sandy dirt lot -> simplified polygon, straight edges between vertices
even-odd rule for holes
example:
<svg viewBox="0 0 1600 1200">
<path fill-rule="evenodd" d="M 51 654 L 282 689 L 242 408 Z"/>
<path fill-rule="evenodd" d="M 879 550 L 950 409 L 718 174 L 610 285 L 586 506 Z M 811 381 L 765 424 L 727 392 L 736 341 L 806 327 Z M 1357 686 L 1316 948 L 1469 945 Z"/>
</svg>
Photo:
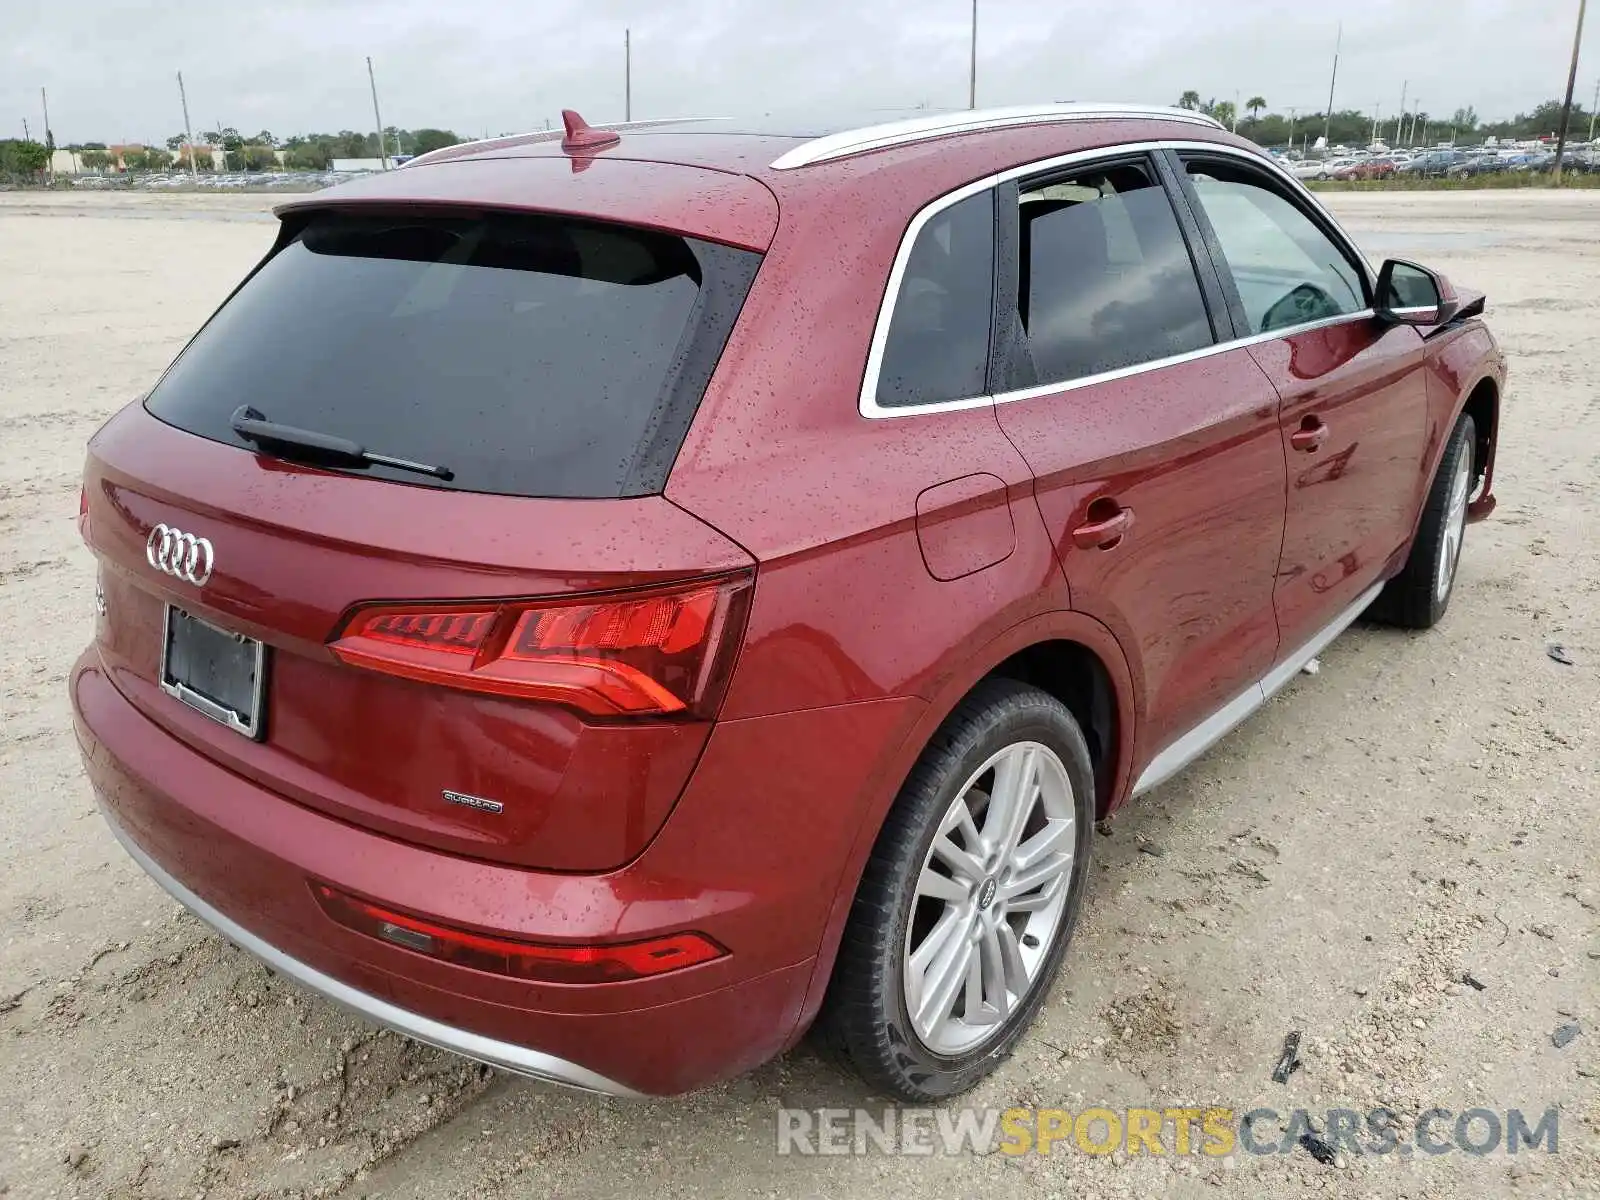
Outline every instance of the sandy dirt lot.
<svg viewBox="0 0 1600 1200">
<path fill-rule="evenodd" d="M 570 1197 L 987 1195 L 1200 1197 L 1600 1195 L 1600 774 L 1600 365 L 1600 193 L 1333 195 L 1340 217 L 1375 258 L 1405 252 L 1490 293 L 1492 325 L 1512 359 L 1494 520 L 1470 528 L 1458 592 L 1444 625 L 1421 637 L 1358 625 L 1282 696 L 1184 776 L 1125 812 L 1099 837 L 1086 916 L 1048 1008 L 1014 1059 L 969 1099 L 978 1106 L 1393 1107 L 1405 1121 L 1430 1108 L 1559 1109 L 1559 1153 L 1360 1157 L 1323 1166 L 1299 1148 L 1284 1156 L 1099 1158 L 1063 1146 L 1053 1156 L 801 1157 L 775 1154 L 777 1108 L 879 1105 L 806 1049 L 720 1088 L 659 1104 L 602 1100 L 505 1077 L 370 1028 L 268 973 L 180 910 L 119 850 L 97 814 L 70 728 L 65 674 L 90 635 L 93 566 L 74 529 L 82 445 L 102 420 L 144 388 L 271 240 L 267 200 L 250 197 L 0 196 L 0 677 L 0 1192 L 16 1196 L 203 1196 Z M 1268 1079 L 1287 1030 L 1304 1030 L 1304 1067 L 1281 1086 Z M 1552 1032 L 1575 1021 L 1582 1033 L 1560 1050 Z M 1563 644 L 1574 665 L 1552 661 L 1547 644 Z"/>
</svg>

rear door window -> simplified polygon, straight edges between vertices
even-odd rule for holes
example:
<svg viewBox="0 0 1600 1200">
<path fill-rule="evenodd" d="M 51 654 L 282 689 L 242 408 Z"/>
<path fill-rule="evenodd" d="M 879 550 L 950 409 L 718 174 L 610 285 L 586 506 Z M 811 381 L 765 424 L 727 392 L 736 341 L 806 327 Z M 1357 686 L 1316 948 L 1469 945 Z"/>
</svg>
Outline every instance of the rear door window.
<svg viewBox="0 0 1600 1200">
<path fill-rule="evenodd" d="M 934 215 L 920 230 L 906 263 L 894 305 L 878 375 L 876 397 L 880 406 L 907 406 L 966 399 L 986 395 L 993 305 L 994 251 L 994 194 L 987 190 L 957 202 Z"/>
<path fill-rule="evenodd" d="M 1225 259 L 1224 268 L 1236 286 L 1252 333 L 1265 333 L 1364 311 L 1368 305 L 1361 271 L 1311 217 L 1248 166 L 1200 160 L 1187 163 L 1188 174 L 1203 213 L 1213 229 Z"/>
<path fill-rule="evenodd" d="M 1018 199 L 1020 243 L 1017 309 L 1039 385 L 1065 382 L 1198 350 L 1213 343 L 1213 331 L 1195 268 L 1168 195 L 1147 163 L 1132 162 L 1099 167 L 1022 186 Z"/>
<path fill-rule="evenodd" d="M 416 485 L 513 495 L 594 498 L 649 494 L 661 488 L 760 261 L 754 253 L 655 231 L 551 215 L 474 213 L 455 215 L 329 213 L 314 214 L 237 292 L 186 348 L 146 401 L 155 417 L 201 436 L 254 449 L 230 427 L 233 411 L 248 404 L 270 421 L 355 441 L 370 451 L 449 469 L 449 481 L 374 466 L 359 471 Z"/>
</svg>

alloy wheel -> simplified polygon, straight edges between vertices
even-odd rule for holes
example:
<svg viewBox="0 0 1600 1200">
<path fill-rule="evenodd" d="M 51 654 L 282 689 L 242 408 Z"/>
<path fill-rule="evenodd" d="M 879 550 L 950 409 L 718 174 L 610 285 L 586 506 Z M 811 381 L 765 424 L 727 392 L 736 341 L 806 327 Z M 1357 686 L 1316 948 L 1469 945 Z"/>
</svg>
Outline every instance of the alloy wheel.
<svg viewBox="0 0 1600 1200">
<path fill-rule="evenodd" d="M 944 814 L 918 877 L 905 939 L 902 977 L 906 1009 L 917 1037 L 935 1054 L 961 1055 L 997 1035 L 1033 987 L 1061 929 L 1073 871 L 1077 835 L 1074 796 L 1066 768 L 1055 752 L 1040 743 L 1028 741 L 1010 744 L 989 758 L 964 784 Z"/>
<path fill-rule="evenodd" d="M 1469 448 L 1460 454 L 1452 482 L 1444 523 L 1435 583 L 1435 595 L 1441 601 L 1448 595 L 1453 585 L 1464 536 L 1464 530 L 1469 494 L 1472 456 Z"/>
</svg>

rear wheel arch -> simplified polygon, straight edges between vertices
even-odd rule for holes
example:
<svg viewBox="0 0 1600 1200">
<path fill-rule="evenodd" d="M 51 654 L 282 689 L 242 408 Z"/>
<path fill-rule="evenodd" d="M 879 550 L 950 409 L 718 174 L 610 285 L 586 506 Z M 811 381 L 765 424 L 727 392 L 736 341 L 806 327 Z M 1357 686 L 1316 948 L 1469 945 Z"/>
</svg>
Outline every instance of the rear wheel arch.
<svg viewBox="0 0 1600 1200">
<path fill-rule="evenodd" d="M 986 674 L 985 678 L 1004 678 L 1031 685 L 1062 701 L 1077 721 L 1086 739 L 1095 773 L 1097 818 L 1105 816 L 1115 795 L 1118 750 L 1123 733 L 1116 688 L 1106 664 L 1092 648 L 1069 638 L 1039 641 L 1009 656 Z"/>
<path fill-rule="evenodd" d="M 1019 679 L 1062 700 L 1088 737 L 1096 719 L 1096 706 L 1102 707 L 1101 728 L 1090 748 L 1096 783 L 1095 816 L 1102 817 L 1126 798 L 1133 780 L 1133 759 L 1138 691 L 1128 660 L 1112 631 L 1089 616 L 1071 611 L 1054 611 L 1027 619 L 987 643 L 946 675 L 922 715 L 887 762 L 857 832 L 848 860 L 842 865 L 808 991 L 791 1041 L 797 1039 L 814 1019 L 831 976 L 844 928 L 870 853 L 906 780 L 932 738 L 969 695 L 987 681 L 996 678 Z"/>
</svg>

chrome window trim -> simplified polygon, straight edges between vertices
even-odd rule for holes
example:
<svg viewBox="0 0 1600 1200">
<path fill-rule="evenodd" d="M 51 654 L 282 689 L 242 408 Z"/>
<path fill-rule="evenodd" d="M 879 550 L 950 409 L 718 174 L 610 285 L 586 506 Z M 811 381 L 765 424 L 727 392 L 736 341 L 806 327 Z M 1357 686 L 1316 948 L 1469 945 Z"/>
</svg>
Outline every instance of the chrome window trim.
<svg viewBox="0 0 1600 1200">
<path fill-rule="evenodd" d="M 1120 144 L 1069 153 L 1007 169 L 964 185 L 928 203 L 912 218 L 899 244 L 875 325 L 858 402 L 859 415 L 871 420 L 964 410 L 1059 393 L 1169 367 L 1246 346 L 1374 317 L 1372 308 L 1268 332 L 1218 342 L 1201 349 L 1080 378 L 999 393 L 915 405 L 883 406 L 876 399 L 887 339 L 902 281 L 916 240 L 928 222 L 953 204 L 1016 178 L 1135 153 L 1197 150 L 1222 154 L 1265 166 L 1290 185 L 1325 217 L 1340 246 L 1358 263 L 1370 291 L 1375 285 L 1370 265 L 1351 239 L 1313 195 L 1281 165 L 1267 157 L 1239 147 L 1212 142 L 1163 140 Z"/>
<path fill-rule="evenodd" d="M 1224 128 L 1219 121 L 1196 111 L 1165 106 L 1130 104 L 1065 103 L 1061 104 L 1014 106 L 941 114 L 857 128 L 813 138 L 781 155 L 770 164 L 771 170 L 789 170 L 877 150 L 951 135 L 1023 125 L 1089 120 L 1152 119 L 1182 122 L 1220 129 Z"/>
</svg>

